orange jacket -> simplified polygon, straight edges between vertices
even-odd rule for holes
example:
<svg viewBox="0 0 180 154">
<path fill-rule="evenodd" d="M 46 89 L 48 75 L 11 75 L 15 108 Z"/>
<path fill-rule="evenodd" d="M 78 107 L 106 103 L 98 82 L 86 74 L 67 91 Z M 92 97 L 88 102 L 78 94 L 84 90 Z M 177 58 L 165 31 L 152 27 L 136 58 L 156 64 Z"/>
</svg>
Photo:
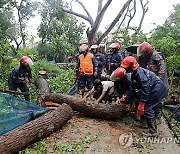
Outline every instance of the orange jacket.
<svg viewBox="0 0 180 154">
<path fill-rule="evenodd" d="M 80 63 L 79 68 L 79 73 L 82 74 L 83 73 L 89 75 L 93 75 L 93 54 L 89 53 L 87 53 L 87 54 L 84 58 L 84 56 L 82 53 L 79 57 L 79 61 Z"/>
</svg>

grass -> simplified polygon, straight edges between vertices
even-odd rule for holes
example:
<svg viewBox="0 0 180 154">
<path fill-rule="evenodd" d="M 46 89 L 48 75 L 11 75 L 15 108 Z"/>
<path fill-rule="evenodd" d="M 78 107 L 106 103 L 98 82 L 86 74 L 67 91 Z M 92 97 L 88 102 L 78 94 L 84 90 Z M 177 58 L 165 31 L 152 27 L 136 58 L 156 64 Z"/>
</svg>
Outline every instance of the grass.
<svg viewBox="0 0 180 154">
<path fill-rule="evenodd" d="M 80 141 L 72 143 L 62 144 L 55 143 L 53 146 L 54 153 L 55 152 L 59 154 L 83 154 L 88 147 L 89 149 L 89 146 L 88 145 L 95 141 L 97 141 L 97 137 L 96 135 L 92 135 L 89 133 L 87 133 L 85 137 L 85 138 Z M 47 154 L 48 152 L 48 144 L 47 144 L 43 141 L 41 141 L 34 144 L 30 147 L 25 149 L 25 150 L 19 152 L 19 154 Z"/>
<path fill-rule="evenodd" d="M 97 136 L 95 135 L 91 135 L 89 132 L 82 141 L 81 139 L 81 141 L 67 144 L 54 144 L 54 150 L 59 154 L 83 154 L 88 147 L 88 144 L 93 143 L 91 142 L 97 141 Z"/>
<path fill-rule="evenodd" d="M 24 150 L 19 152 L 19 154 L 47 154 L 48 150 L 48 145 L 43 141 L 39 141 L 41 142 L 38 142 L 32 145 L 34 146 L 27 148 Z"/>
</svg>

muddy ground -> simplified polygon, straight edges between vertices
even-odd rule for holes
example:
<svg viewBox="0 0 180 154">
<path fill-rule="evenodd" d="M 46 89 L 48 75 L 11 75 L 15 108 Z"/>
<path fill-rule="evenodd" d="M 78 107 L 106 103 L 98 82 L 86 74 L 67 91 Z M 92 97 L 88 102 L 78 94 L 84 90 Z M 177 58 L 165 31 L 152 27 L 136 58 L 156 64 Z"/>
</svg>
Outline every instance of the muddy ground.
<svg viewBox="0 0 180 154">
<path fill-rule="evenodd" d="M 110 154 L 108 153 L 117 154 L 133 154 L 138 153 L 165 154 L 163 153 L 170 154 L 168 153 L 175 154 L 180 154 L 180 148 L 173 140 L 171 142 L 172 136 L 164 120 L 162 124 L 158 126 L 159 133 L 159 137 L 155 140 L 151 138 L 147 139 L 145 136 L 141 136 L 141 132 L 146 129 L 141 129 L 135 126 L 134 123 L 135 122 L 132 116 L 127 117 L 116 121 L 108 121 L 104 120 L 87 118 L 75 112 L 75 116 L 70 120 L 68 122 L 62 129 L 54 133 L 48 137 L 45 141 L 48 145 L 48 153 L 54 154 L 59 153 L 55 145 L 66 145 L 64 148 L 67 153 L 74 153 L 97 154 Z M 79 150 L 74 150 L 73 148 L 77 148 Z M 64 152 L 60 151 L 59 154 Z"/>
</svg>

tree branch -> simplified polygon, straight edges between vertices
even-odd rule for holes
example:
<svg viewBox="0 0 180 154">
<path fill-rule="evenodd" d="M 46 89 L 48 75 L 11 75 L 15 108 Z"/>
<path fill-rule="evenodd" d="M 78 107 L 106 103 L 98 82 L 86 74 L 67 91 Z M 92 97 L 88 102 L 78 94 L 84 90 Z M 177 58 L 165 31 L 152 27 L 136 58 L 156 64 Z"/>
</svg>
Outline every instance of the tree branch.
<svg viewBox="0 0 180 154">
<path fill-rule="evenodd" d="M 103 0 L 99 0 L 98 6 L 97 15 L 98 15 L 102 8 L 102 4 Z"/>
<path fill-rule="evenodd" d="M 93 23 L 93 18 L 91 16 L 89 12 L 86 8 L 81 1 L 77 0 L 76 0 L 82 7 L 88 16 L 88 17 Z"/>
<path fill-rule="evenodd" d="M 134 17 L 136 13 L 136 0 L 134 0 L 134 4 L 132 9 L 130 9 L 129 14 L 129 18 L 127 26 L 127 30 L 129 27 L 130 23 Z M 132 13 L 131 15 L 132 11 L 134 11 L 133 14 Z"/>
<path fill-rule="evenodd" d="M 91 27 L 93 27 L 93 22 L 90 18 L 86 16 L 75 12 L 71 10 L 69 10 L 63 9 L 64 12 L 74 15 L 78 17 L 82 18 L 90 23 Z"/>
<path fill-rule="evenodd" d="M 145 15 L 148 11 L 148 6 L 147 6 L 149 2 L 150 1 L 146 0 L 146 2 L 147 3 L 143 4 L 143 0 L 140 0 L 141 5 L 143 13 L 142 12 L 142 16 L 138 27 L 137 31 L 141 31 L 140 30 L 142 26 L 142 25 Z"/>
<path fill-rule="evenodd" d="M 132 1 L 133 0 L 128 0 L 124 5 L 116 17 L 110 25 L 109 27 L 104 33 L 97 41 L 97 44 L 99 44 L 107 35 L 112 29 L 114 26 L 119 20 L 119 19 L 122 15 L 125 10 L 130 4 Z"/>
<path fill-rule="evenodd" d="M 126 18 L 127 15 L 128 17 L 127 13 L 129 12 L 129 7 L 128 5 L 126 13 L 124 14 L 123 19 L 122 19 L 120 24 L 119 25 L 117 29 L 121 29 L 119 28 L 121 27 L 123 23 Z"/>
<path fill-rule="evenodd" d="M 113 0 L 108 0 L 107 2 L 97 16 L 95 21 L 94 24 L 94 25 L 91 31 L 92 33 L 96 33 L 98 29 L 103 17 L 105 12 L 112 1 Z"/>
</svg>

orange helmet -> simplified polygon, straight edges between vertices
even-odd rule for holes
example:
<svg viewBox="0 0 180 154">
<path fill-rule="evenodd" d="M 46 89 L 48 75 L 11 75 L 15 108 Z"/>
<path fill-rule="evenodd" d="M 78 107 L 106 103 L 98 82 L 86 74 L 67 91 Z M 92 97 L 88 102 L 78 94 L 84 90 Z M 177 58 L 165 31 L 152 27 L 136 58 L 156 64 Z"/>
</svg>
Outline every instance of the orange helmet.
<svg viewBox="0 0 180 154">
<path fill-rule="evenodd" d="M 110 78 L 110 80 L 115 81 L 120 79 L 125 76 L 126 72 L 126 70 L 124 68 L 120 67 L 118 68 L 114 71 L 113 72 Z"/>
<path fill-rule="evenodd" d="M 31 60 L 32 59 L 27 56 L 23 56 L 20 60 L 20 63 L 27 64 L 30 66 L 34 65 L 33 64 L 33 61 Z"/>
<path fill-rule="evenodd" d="M 124 58 L 121 63 L 121 67 L 126 68 L 124 69 L 129 69 L 127 68 L 132 67 L 132 68 L 130 69 L 135 70 L 139 67 L 139 65 L 137 61 L 134 57 L 130 56 L 128 56 Z"/>
<path fill-rule="evenodd" d="M 120 44 L 118 43 L 112 43 L 110 46 L 110 48 L 114 49 L 112 48 L 120 49 Z"/>
<path fill-rule="evenodd" d="M 141 43 L 139 47 L 137 49 L 137 55 L 140 56 L 145 52 L 147 51 L 148 54 L 152 54 L 153 49 L 151 45 L 147 42 L 142 42 L 144 43 Z"/>
</svg>

